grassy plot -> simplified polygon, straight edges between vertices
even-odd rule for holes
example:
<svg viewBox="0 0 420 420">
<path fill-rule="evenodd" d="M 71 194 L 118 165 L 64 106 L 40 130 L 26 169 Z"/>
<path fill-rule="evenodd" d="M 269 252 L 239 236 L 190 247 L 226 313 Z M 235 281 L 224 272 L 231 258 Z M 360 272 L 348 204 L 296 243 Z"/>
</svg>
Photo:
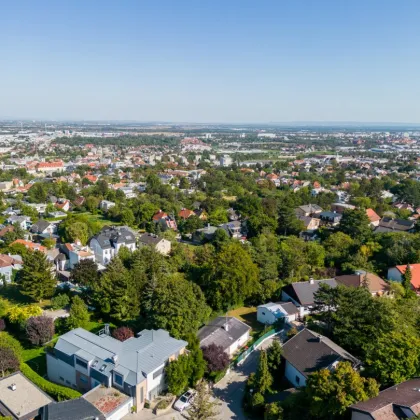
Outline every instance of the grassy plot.
<svg viewBox="0 0 420 420">
<path fill-rule="evenodd" d="M 242 307 L 234 309 L 228 312 L 228 316 L 232 316 L 247 324 L 252 328 L 252 332 L 254 333 L 262 331 L 264 329 L 264 325 L 257 321 L 257 311 L 256 307 Z"/>
</svg>

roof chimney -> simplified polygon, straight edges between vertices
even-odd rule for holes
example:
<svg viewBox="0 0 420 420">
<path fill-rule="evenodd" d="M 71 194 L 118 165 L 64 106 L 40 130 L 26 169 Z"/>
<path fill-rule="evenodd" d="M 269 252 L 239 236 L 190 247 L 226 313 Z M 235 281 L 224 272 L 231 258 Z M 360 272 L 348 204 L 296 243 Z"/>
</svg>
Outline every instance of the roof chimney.
<svg viewBox="0 0 420 420">
<path fill-rule="evenodd" d="M 317 337 L 317 341 L 320 342 L 322 342 L 323 337 L 321 336 L 323 335 L 318 335 Z"/>
<path fill-rule="evenodd" d="M 116 364 L 118 360 L 118 356 L 117 355 L 113 355 L 112 358 L 113 363 Z"/>
<path fill-rule="evenodd" d="M 13 383 L 12 385 L 11 383 L 10 389 L 13 391 L 15 391 L 17 388 L 15 383 Z"/>
<path fill-rule="evenodd" d="M 229 330 L 229 325 L 227 321 L 223 326 L 222 328 L 226 331 L 228 332 Z"/>
<path fill-rule="evenodd" d="M 314 279 L 311 277 L 309 280 L 310 285 L 311 284 L 314 284 Z"/>
</svg>

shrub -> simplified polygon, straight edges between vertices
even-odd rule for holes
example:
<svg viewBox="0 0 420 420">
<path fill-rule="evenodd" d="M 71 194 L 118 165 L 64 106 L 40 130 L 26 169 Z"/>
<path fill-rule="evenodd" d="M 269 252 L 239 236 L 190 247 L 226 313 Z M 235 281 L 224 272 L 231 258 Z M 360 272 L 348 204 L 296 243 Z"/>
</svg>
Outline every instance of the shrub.
<svg viewBox="0 0 420 420">
<path fill-rule="evenodd" d="M 223 371 L 228 367 L 229 363 L 229 357 L 225 351 L 224 351 L 222 346 L 218 346 L 213 343 L 208 346 L 202 348 L 204 358 L 207 362 L 207 367 L 210 373 L 214 372 Z"/>
<path fill-rule="evenodd" d="M 156 404 L 155 409 L 155 410 L 159 410 L 166 409 L 170 404 L 172 400 L 170 399 L 162 399 Z"/>
<path fill-rule="evenodd" d="M 32 317 L 27 321 L 26 330 L 28 340 L 34 345 L 39 346 L 49 341 L 53 338 L 55 330 L 54 325 L 54 320 L 51 318 L 43 315 L 36 317 Z"/>
<path fill-rule="evenodd" d="M 66 294 L 58 294 L 57 296 L 53 297 L 51 301 L 52 305 L 52 308 L 55 310 L 61 309 L 65 307 L 70 304 L 70 299 L 68 295 Z"/>
<path fill-rule="evenodd" d="M 123 342 L 124 341 L 132 337 L 134 337 L 134 333 L 133 330 L 128 327 L 123 327 L 125 326 L 117 328 L 113 331 L 112 336 L 116 339 Z"/>
<path fill-rule="evenodd" d="M 252 407 L 253 409 L 258 411 L 259 410 L 262 408 L 265 402 L 264 396 L 261 393 L 257 392 L 252 397 Z"/>
<path fill-rule="evenodd" d="M 226 369 L 225 369 L 221 371 L 216 371 L 209 374 L 209 380 L 215 384 L 219 382 L 222 378 L 223 379 L 226 374 Z"/>
<path fill-rule="evenodd" d="M 3 331 L 4 332 L 0 332 L 0 347 L 3 347 L 12 349 L 18 360 L 21 361 L 22 359 L 22 347 L 18 340 L 17 340 L 9 334 L 8 333 Z"/>
<path fill-rule="evenodd" d="M 13 350 L 13 349 L 6 347 L 0 347 L 0 373 L 3 378 L 6 374 L 10 374 L 17 371 L 19 368 L 19 361 L 16 355 Z"/>
<path fill-rule="evenodd" d="M 6 326 L 5 320 L 4 319 L 0 319 L 0 332 L 5 330 Z"/>
<path fill-rule="evenodd" d="M 21 372 L 30 380 L 46 393 L 58 401 L 70 400 L 79 398 L 81 395 L 78 391 L 50 382 L 39 375 L 34 371 L 25 363 L 21 363 L 20 368 Z"/>
</svg>

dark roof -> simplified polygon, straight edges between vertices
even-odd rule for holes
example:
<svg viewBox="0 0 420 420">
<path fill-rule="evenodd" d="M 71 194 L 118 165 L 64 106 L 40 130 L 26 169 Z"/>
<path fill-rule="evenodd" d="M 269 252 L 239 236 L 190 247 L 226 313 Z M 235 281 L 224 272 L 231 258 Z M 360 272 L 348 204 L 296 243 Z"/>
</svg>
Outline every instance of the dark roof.
<svg viewBox="0 0 420 420">
<path fill-rule="evenodd" d="M 280 306 L 285 310 L 288 315 L 293 315 L 297 313 L 298 313 L 298 309 L 294 303 L 292 302 L 285 302 L 287 303 L 279 302 Z"/>
<path fill-rule="evenodd" d="M 225 351 L 236 341 L 243 336 L 246 332 L 250 330 L 250 327 L 241 321 L 233 317 L 218 317 L 202 328 L 198 332 L 198 339 L 199 337 L 201 347 L 207 346 L 213 343 L 219 346 L 222 346 Z M 226 332 L 226 323 L 229 329 Z"/>
<path fill-rule="evenodd" d="M 30 231 L 33 233 L 41 233 L 50 226 L 51 223 L 47 221 L 43 220 L 39 220 L 31 226 Z"/>
<path fill-rule="evenodd" d="M 124 227 L 104 227 L 102 231 L 98 234 L 93 237 L 97 240 L 102 249 L 107 249 L 112 247 L 116 243 L 130 244 L 135 243 L 135 237 L 133 233 Z"/>
<path fill-rule="evenodd" d="M 44 410 L 42 416 L 42 420 L 92 420 L 96 419 L 105 420 L 106 417 L 92 404 L 83 398 L 77 398 L 79 399 L 70 400 L 48 405 Z"/>
<path fill-rule="evenodd" d="M 388 232 L 396 230 L 399 231 L 407 231 L 413 228 L 415 222 L 410 220 L 399 219 L 395 219 L 390 217 L 383 217 L 379 223 L 379 225 L 375 230 L 375 232 Z"/>
<path fill-rule="evenodd" d="M 373 414 L 381 411 L 381 414 L 387 413 L 388 416 L 380 418 L 387 419 L 395 419 L 400 418 L 392 414 L 399 407 L 410 407 L 416 415 L 420 413 L 420 378 L 414 378 L 412 379 L 381 391 L 377 396 L 366 401 L 356 403 L 350 407 L 353 410 L 361 411 Z"/>
<path fill-rule="evenodd" d="M 139 242 L 143 243 L 144 244 L 152 246 L 152 245 L 156 245 L 163 239 L 156 235 L 149 233 L 145 233 L 139 237 Z"/>
<path fill-rule="evenodd" d="M 334 277 L 338 283 L 348 287 L 361 287 L 366 277 L 369 291 L 372 293 L 380 292 L 384 292 L 389 290 L 389 284 L 384 280 L 375 274 L 373 273 L 362 271 L 358 271 L 353 274 Z"/>
<path fill-rule="evenodd" d="M 320 213 L 319 214 L 320 218 L 336 219 L 337 218 L 341 219 L 342 218 L 342 214 L 333 212 L 331 211 L 324 211 Z"/>
<path fill-rule="evenodd" d="M 304 205 L 297 207 L 306 213 L 322 212 L 322 208 L 319 205 L 315 204 L 307 204 L 309 205 Z"/>
<path fill-rule="evenodd" d="M 352 355 L 329 339 L 305 328 L 289 340 L 283 346 L 283 357 L 290 363 L 300 372 L 306 377 L 310 374 L 321 369 L 326 368 L 336 361 L 341 361 L 348 360 L 354 365 L 361 363 Z"/>
<path fill-rule="evenodd" d="M 318 291 L 320 283 L 326 284 L 331 287 L 336 287 L 337 283 L 335 279 L 326 279 L 322 280 L 316 280 L 304 282 L 298 282 L 290 284 L 284 287 L 283 290 L 286 293 L 293 299 L 301 305 L 303 306 L 308 305 L 312 305 L 314 302 L 314 294 Z"/>
</svg>

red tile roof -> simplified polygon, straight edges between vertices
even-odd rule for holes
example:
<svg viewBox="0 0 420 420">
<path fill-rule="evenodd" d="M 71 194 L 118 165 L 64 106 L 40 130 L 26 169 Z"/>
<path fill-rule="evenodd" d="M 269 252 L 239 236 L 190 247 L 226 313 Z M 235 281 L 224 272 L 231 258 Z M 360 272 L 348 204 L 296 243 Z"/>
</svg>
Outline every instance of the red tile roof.
<svg viewBox="0 0 420 420">
<path fill-rule="evenodd" d="M 412 285 L 415 289 L 419 289 L 420 287 L 420 264 L 410 264 L 410 267 L 412 275 L 411 283 Z M 395 267 L 400 271 L 402 275 L 406 272 L 407 265 L 399 265 Z"/>
<path fill-rule="evenodd" d="M 366 213 L 371 222 L 375 222 L 380 220 L 381 219 L 380 217 L 373 209 L 369 208 L 370 209 L 366 209 Z"/>
</svg>

